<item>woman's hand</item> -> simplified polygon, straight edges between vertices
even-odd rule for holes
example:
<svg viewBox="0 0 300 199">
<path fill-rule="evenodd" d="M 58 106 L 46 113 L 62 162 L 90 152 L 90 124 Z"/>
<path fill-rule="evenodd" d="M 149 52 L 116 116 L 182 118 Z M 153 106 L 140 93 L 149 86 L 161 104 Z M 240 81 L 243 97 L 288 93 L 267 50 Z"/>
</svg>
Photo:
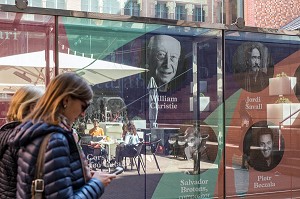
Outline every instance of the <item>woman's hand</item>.
<svg viewBox="0 0 300 199">
<path fill-rule="evenodd" d="M 115 174 L 111 174 L 105 173 L 98 171 L 97 171 L 93 174 L 93 178 L 96 178 L 100 180 L 104 185 L 104 186 L 108 186 L 111 182 L 112 180 L 116 178 L 116 175 Z"/>
</svg>

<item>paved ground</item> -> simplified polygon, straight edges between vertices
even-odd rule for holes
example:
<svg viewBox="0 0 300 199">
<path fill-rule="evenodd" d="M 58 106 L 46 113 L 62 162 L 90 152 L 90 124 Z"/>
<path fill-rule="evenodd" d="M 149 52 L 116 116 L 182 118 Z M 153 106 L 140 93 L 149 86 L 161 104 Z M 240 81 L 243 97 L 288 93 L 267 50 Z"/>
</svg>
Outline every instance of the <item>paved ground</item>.
<svg viewBox="0 0 300 199">
<path fill-rule="evenodd" d="M 156 187 L 164 173 L 169 172 L 185 173 L 193 170 L 193 161 L 184 160 L 184 159 L 180 157 L 176 159 L 172 156 L 157 156 L 159 165 L 161 169 L 160 172 L 157 168 L 154 160 L 148 155 L 146 159 L 146 168 L 147 166 L 146 175 L 142 170 L 139 176 L 135 167 L 131 171 L 130 168 L 120 175 L 107 187 L 105 192 L 101 199 L 157 199 L 159 198 L 152 198 L 154 192 L 156 192 Z M 230 197 L 236 199 L 245 197 L 253 199 L 259 199 L 272 198 L 276 199 L 289 198 L 300 198 L 300 191 L 291 193 L 288 189 L 280 190 L 284 192 L 282 193 L 277 192 L 278 188 L 289 186 L 288 182 L 291 180 L 291 176 L 287 176 L 282 174 L 275 175 L 277 172 L 272 172 L 264 175 L 272 176 L 272 180 L 278 187 L 273 190 L 266 191 L 261 190 L 262 193 L 256 195 L 253 191 L 253 183 L 257 181 L 257 176 L 262 175 L 261 173 L 255 173 L 255 171 L 251 170 L 252 174 L 250 176 L 248 170 L 242 169 L 241 170 L 240 165 L 233 164 L 232 167 L 226 167 L 227 173 L 227 183 L 226 188 Z M 201 173 L 209 169 L 218 169 L 216 165 L 201 160 Z M 300 182 L 300 178 L 293 177 L 294 181 Z M 176 199 L 174 198 L 169 198 L 161 197 L 158 199 Z M 173 190 L 165 190 L 170 192 Z M 261 194 L 265 192 L 267 194 Z M 248 196 L 245 196 L 246 192 Z M 239 194 L 238 196 L 234 194 Z"/>
<path fill-rule="evenodd" d="M 193 170 L 193 161 L 184 160 L 182 157 L 176 158 L 172 156 L 157 156 L 158 162 L 161 170 L 159 171 L 156 165 L 154 160 L 151 155 L 147 155 L 145 159 L 146 159 L 146 175 L 141 169 L 141 175 L 139 175 L 135 167 L 131 171 L 129 165 L 127 170 L 118 176 L 106 189 L 105 194 L 100 199 L 145 199 L 143 198 L 149 199 L 151 198 L 160 179 L 166 168 L 168 168 L 168 172 L 176 171 L 177 172 L 188 172 Z M 216 167 L 215 165 L 209 163 L 201 162 L 201 170 L 206 170 L 206 169 Z"/>
</svg>

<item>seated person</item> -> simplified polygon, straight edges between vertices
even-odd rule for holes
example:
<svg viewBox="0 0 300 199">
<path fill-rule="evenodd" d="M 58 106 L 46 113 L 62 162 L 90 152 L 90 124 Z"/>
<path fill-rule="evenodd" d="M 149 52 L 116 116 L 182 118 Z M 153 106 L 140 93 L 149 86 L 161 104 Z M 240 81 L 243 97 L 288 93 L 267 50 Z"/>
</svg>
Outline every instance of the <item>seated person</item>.
<svg viewBox="0 0 300 199">
<path fill-rule="evenodd" d="M 122 140 L 125 141 L 125 138 L 128 132 L 128 128 L 127 124 L 124 123 L 122 127 Z"/>
<path fill-rule="evenodd" d="M 130 156 L 134 156 L 136 153 L 136 147 L 140 140 L 139 138 L 134 124 L 129 123 L 127 126 L 127 130 L 128 128 L 127 132 L 125 127 L 122 135 L 126 135 L 124 137 L 124 142 L 120 143 L 116 148 L 116 158 L 117 164 L 121 164 L 122 162 L 123 157 Z M 124 131 L 125 129 L 125 133 Z"/>
<path fill-rule="evenodd" d="M 99 156 L 102 158 L 96 158 L 97 161 L 95 162 L 102 165 L 103 164 L 103 160 L 107 160 L 108 153 L 105 147 L 100 144 L 99 142 L 95 142 L 91 141 L 91 145 L 93 149 L 93 156 Z M 89 130 L 89 135 L 94 136 L 92 137 L 99 136 L 104 136 L 104 132 L 102 128 L 99 127 L 99 123 L 98 119 L 94 119 L 93 123 L 94 125 L 94 127 L 93 128 Z"/>
<path fill-rule="evenodd" d="M 102 128 L 99 127 L 99 124 L 98 119 L 94 119 L 94 126 L 91 130 L 90 128 L 89 135 L 94 136 L 104 136 L 104 132 Z"/>
</svg>

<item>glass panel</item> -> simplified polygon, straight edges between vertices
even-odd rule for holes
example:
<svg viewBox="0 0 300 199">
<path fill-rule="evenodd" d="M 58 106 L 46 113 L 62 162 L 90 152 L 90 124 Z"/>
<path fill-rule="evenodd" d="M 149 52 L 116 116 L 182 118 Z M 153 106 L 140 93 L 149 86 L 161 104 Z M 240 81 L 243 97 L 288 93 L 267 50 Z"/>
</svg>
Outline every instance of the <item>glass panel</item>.
<svg viewBox="0 0 300 199">
<path fill-rule="evenodd" d="M 1 45 L 0 56 L 0 100 L 1 108 L 0 125 L 4 123 L 9 100 L 12 94 L 19 88 L 26 85 L 33 85 L 41 87 L 44 87 L 47 79 L 49 80 L 50 76 L 45 74 L 45 70 L 47 66 L 50 67 L 54 65 L 50 58 L 48 59 L 45 58 L 45 53 L 50 51 L 53 44 L 53 28 L 54 17 L 38 15 L 7 13 L 1 12 L 0 25 L 1 29 L 0 34 Z M 17 21 L 12 27 L 11 21 Z M 39 21 L 35 21 L 34 18 L 39 18 Z M 13 20 L 18 17 L 21 20 Z M 41 20 L 45 23 L 40 23 Z"/>
<path fill-rule="evenodd" d="M 148 136 L 149 142 L 157 140 L 160 140 L 160 146 L 157 152 L 157 156 L 161 171 L 156 171 L 157 167 L 153 161 L 147 162 L 146 189 L 146 194 L 156 198 L 218 198 L 218 187 L 223 183 L 218 183 L 219 179 L 218 175 L 220 160 L 219 145 L 218 138 L 223 136 L 222 125 L 222 115 L 223 109 L 218 107 L 222 101 L 222 95 L 218 94 L 216 85 L 218 81 L 217 68 L 221 67 L 218 56 L 218 49 L 221 49 L 221 31 L 217 31 L 206 29 L 200 29 L 165 26 L 150 32 L 147 31 L 146 39 L 146 65 L 149 70 L 146 74 L 146 81 L 148 85 L 153 85 L 154 81 L 158 88 L 158 101 L 157 110 L 153 110 L 154 101 L 149 88 L 149 95 L 148 106 L 146 103 L 146 112 L 149 111 L 149 122 L 150 128 L 144 130 Z M 158 175 L 160 179 L 155 188 L 153 188 L 154 175 Z"/>
<path fill-rule="evenodd" d="M 59 38 L 59 48 L 60 72 L 71 71 L 75 71 L 91 83 L 94 94 L 93 102 L 86 112 L 85 117 L 78 120 L 75 126 L 82 136 L 82 146 L 87 156 L 91 169 L 102 169 L 106 172 L 116 166 L 115 156 L 117 152 L 117 142 L 123 141 L 122 136 L 122 125 L 130 120 L 133 122 L 136 121 L 136 127 L 141 138 L 144 138 L 140 129 L 146 127 L 145 113 L 144 110 L 145 83 L 142 77 L 146 71 L 142 63 L 144 49 L 144 25 L 137 23 L 87 19 L 87 23 L 81 21 L 81 19 L 73 18 L 63 18 L 61 22 Z M 102 140 L 103 137 L 98 137 L 91 138 L 88 133 L 93 127 L 92 121 L 95 119 L 99 119 L 99 125 L 105 132 L 106 140 L 113 141 L 111 145 L 103 144 L 106 148 L 107 154 L 106 156 L 100 151 L 96 147 L 90 148 L 91 141 L 96 142 Z M 128 176 L 139 178 L 133 182 L 139 184 L 139 190 L 133 193 L 127 188 L 128 193 L 123 192 L 121 197 L 136 198 L 143 198 L 145 193 L 145 181 L 143 176 L 138 176 L 135 165 L 131 173 L 128 165 Z M 117 187 L 122 187 L 132 181 L 132 179 L 122 179 Z M 110 198 L 115 198 L 119 197 L 112 192 L 108 194 Z M 131 162 L 128 157 L 127 163 Z"/>
<path fill-rule="evenodd" d="M 16 13 L 1 12 L 0 13 L 0 19 L 4 20 L 8 22 L 8 21 L 11 22 L 13 21 L 16 15 Z"/>
<path fill-rule="evenodd" d="M 129 166 L 130 159 L 123 158 L 122 165 L 128 169 L 124 174 L 126 178 L 121 179 L 115 189 L 122 189 L 122 198 L 145 198 L 145 192 L 148 198 L 170 198 L 198 196 L 207 197 L 217 197 L 219 189 L 217 187 L 220 159 L 218 138 L 222 135 L 222 109 L 218 108 L 221 96 L 216 87 L 220 75 L 216 75 L 218 66 L 221 68 L 217 52 L 220 47 L 221 32 L 207 29 L 199 29 L 127 22 L 88 19 L 87 24 L 76 18 L 63 18 L 59 37 L 60 71 L 76 71 L 90 82 L 95 94 L 92 105 L 88 109 L 85 116 L 78 121 L 76 126 L 84 138 L 83 147 L 93 169 L 102 169 L 106 171 L 117 164 L 120 160 L 121 142 L 127 142 L 127 137 L 122 138 L 122 126 L 130 122 L 135 124 L 139 137 L 143 142 L 140 159 L 146 166 L 144 175 L 142 163 L 139 171 L 133 160 Z M 99 153 L 95 154 L 95 148 L 91 149 L 86 146 L 95 140 L 89 136 L 89 131 L 94 125 L 90 122 L 95 119 L 99 120 L 99 124 L 107 136 L 116 143 L 105 148 L 110 155 L 106 156 Z M 124 184 L 128 184 L 134 180 L 134 184 L 139 184 L 139 189 L 133 192 L 129 189 L 123 189 Z M 106 189 L 107 198 L 119 198 L 112 189 Z M 64 56 L 69 57 L 68 65 L 64 66 Z M 207 102 L 201 102 L 203 96 L 211 99 Z M 189 98 L 199 99 L 194 105 Z M 175 145 L 168 143 L 174 137 Z M 198 183 L 193 185 L 188 182 L 192 180 Z M 196 68 L 192 69 L 194 59 Z M 168 191 L 172 186 L 173 192 Z M 190 153 L 184 154 L 187 149 Z M 199 147 L 196 152 L 192 150 Z"/>
<path fill-rule="evenodd" d="M 299 118 L 298 118 L 300 107 L 298 95 L 298 84 L 300 60 L 299 61 L 300 39 L 296 36 L 275 35 L 258 33 L 227 31 L 226 34 L 226 44 L 225 48 L 226 56 L 226 73 L 225 77 L 227 82 L 225 89 L 226 111 L 226 184 L 228 185 L 226 189 L 228 196 L 243 196 L 246 198 L 260 198 L 268 196 L 273 193 L 277 198 L 295 198 L 297 194 L 289 191 L 295 189 L 299 189 L 299 177 L 298 179 L 299 162 L 297 161 L 296 154 L 299 149 L 296 143 L 298 139 Z"/>
</svg>

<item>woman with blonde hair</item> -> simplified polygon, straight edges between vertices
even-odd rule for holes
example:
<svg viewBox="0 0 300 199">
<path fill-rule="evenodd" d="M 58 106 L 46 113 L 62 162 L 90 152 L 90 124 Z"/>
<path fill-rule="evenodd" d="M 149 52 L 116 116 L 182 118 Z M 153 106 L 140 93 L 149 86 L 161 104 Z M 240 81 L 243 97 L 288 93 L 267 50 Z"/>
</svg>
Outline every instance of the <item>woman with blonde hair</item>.
<svg viewBox="0 0 300 199">
<path fill-rule="evenodd" d="M 15 128 L 20 124 L 23 119 L 33 108 L 35 104 L 42 95 L 44 91 L 41 88 L 33 86 L 26 86 L 19 88 L 13 96 L 7 114 L 7 123 L 0 128 L 0 190 L 1 196 L 4 196 L 6 198 L 16 198 L 16 188 L 17 178 L 16 180 L 17 172 L 17 150 L 14 148 L 9 146 L 8 140 Z"/>
<path fill-rule="evenodd" d="M 30 199 L 32 195 L 32 184 L 36 170 L 36 162 L 42 141 L 46 135 L 50 134 L 49 142 L 46 145 L 46 150 L 44 156 L 43 177 L 42 177 L 44 189 L 40 190 L 46 199 L 66 198 L 97 199 L 103 194 L 105 185 L 106 187 L 116 175 L 114 174 L 104 174 L 96 170 L 91 178 L 90 171 L 84 163 L 84 158 L 81 153 L 73 136 L 72 125 L 80 116 L 84 116 L 85 112 L 93 96 L 92 90 L 86 81 L 75 73 L 64 73 L 55 77 L 49 84 L 44 94 L 36 105 L 33 111 L 28 115 L 23 123 L 17 128 L 18 130 L 12 144 L 20 149 L 19 152 L 18 167 L 17 198 Z"/>
</svg>

